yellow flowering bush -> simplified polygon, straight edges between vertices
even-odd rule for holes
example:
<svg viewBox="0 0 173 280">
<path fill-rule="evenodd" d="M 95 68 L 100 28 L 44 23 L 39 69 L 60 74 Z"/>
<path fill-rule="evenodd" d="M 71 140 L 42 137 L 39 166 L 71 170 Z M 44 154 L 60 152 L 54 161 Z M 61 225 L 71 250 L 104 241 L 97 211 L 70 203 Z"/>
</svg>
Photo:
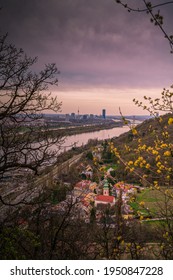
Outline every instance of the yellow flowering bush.
<svg viewBox="0 0 173 280">
<path fill-rule="evenodd" d="M 173 118 L 169 118 L 168 121 L 169 126 L 170 125 L 173 124 Z"/>
<path fill-rule="evenodd" d="M 164 154 L 164 156 L 169 156 L 167 157 L 171 156 L 171 152 L 169 151 L 165 151 Z"/>
</svg>

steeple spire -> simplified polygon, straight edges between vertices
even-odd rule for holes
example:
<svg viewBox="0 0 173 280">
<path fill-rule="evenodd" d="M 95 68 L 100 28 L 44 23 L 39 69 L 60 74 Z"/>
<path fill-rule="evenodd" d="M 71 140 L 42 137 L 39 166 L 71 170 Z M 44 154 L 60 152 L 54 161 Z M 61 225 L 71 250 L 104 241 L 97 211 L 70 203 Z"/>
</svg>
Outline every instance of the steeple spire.
<svg viewBox="0 0 173 280">
<path fill-rule="evenodd" d="M 104 182 L 103 191 L 103 195 L 108 196 L 109 196 L 109 184 L 107 179 L 103 180 L 106 182 Z"/>
</svg>

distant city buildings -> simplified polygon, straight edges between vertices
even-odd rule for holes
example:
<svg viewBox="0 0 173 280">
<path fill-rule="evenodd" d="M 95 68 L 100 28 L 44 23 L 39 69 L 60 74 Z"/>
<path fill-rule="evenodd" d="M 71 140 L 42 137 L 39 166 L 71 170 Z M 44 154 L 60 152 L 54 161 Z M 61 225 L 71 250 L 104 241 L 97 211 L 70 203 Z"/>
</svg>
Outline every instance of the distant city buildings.
<svg viewBox="0 0 173 280">
<path fill-rule="evenodd" d="M 88 119 L 88 115 L 86 114 L 84 115 L 83 116 L 83 120 L 87 120 Z"/>
<path fill-rule="evenodd" d="M 76 116 L 75 113 L 71 113 L 71 118 L 74 119 L 75 119 Z"/>
<path fill-rule="evenodd" d="M 68 114 L 65 115 L 65 120 L 68 121 L 70 120 L 70 115 Z"/>
</svg>

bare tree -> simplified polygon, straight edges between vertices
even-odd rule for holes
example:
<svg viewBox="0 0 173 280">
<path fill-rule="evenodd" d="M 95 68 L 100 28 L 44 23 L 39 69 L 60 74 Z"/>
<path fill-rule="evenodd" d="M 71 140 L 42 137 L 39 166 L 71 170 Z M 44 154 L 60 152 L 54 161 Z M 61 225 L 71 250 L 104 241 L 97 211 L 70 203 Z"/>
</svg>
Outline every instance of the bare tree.
<svg viewBox="0 0 173 280">
<path fill-rule="evenodd" d="M 142 13 L 146 13 L 150 15 L 150 21 L 161 30 L 161 31 L 164 36 L 168 41 L 170 46 L 171 52 L 172 54 L 173 52 L 173 34 L 169 35 L 165 27 L 164 26 L 164 19 L 161 13 L 160 12 L 160 7 L 161 7 L 173 4 L 173 1 L 167 1 L 162 3 L 154 4 L 153 5 L 151 1 L 141 0 L 141 1 L 144 5 L 143 9 L 137 6 L 138 7 L 132 7 L 131 4 L 129 5 L 123 1 L 119 0 L 114 0 L 119 4 L 120 4 L 129 12 L 135 12 Z M 139 5 L 139 4 L 140 3 L 136 4 Z"/>
<path fill-rule="evenodd" d="M 60 147 L 64 140 L 62 135 L 54 135 L 45 121 L 43 113 L 47 110 L 55 112 L 59 111 L 61 107 L 61 103 L 57 101 L 57 97 L 53 97 L 51 93 L 49 93 L 49 87 L 58 85 L 57 76 L 59 72 L 55 64 L 47 64 L 44 69 L 38 73 L 33 72 L 34 66 L 37 61 L 37 58 L 31 58 L 26 55 L 22 49 L 18 49 L 13 45 L 8 42 L 8 35 L 1 35 L 0 38 L 0 181 L 4 177 L 10 176 L 12 180 L 17 173 L 23 175 L 23 181 L 26 177 L 24 173 L 28 174 L 30 169 L 30 174 L 38 174 L 39 167 L 46 162 L 55 160 Z M 1 203 L 2 201 L 2 191 L 1 194 Z"/>
</svg>

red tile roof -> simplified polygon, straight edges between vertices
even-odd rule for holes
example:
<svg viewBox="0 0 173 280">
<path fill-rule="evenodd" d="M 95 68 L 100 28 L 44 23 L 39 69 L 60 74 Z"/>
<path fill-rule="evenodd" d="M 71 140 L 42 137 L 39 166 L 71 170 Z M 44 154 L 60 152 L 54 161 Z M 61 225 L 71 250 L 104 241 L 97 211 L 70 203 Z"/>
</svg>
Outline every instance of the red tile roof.
<svg viewBox="0 0 173 280">
<path fill-rule="evenodd" d="M 100 195 L 96 196 L 95 200 L 109 203 L 113 203 L 114 201 L 114 197 L 112 196 L 111 196 Z"/>
<path fill-rule="evenodd" d="M 89 180 L 83 180 L 79 182 L 75 185 L 75 187 L 83 189 L 84 188 L 89 188 L 89 187 L 91 183 L 91 181 Z"/>
</svg>

